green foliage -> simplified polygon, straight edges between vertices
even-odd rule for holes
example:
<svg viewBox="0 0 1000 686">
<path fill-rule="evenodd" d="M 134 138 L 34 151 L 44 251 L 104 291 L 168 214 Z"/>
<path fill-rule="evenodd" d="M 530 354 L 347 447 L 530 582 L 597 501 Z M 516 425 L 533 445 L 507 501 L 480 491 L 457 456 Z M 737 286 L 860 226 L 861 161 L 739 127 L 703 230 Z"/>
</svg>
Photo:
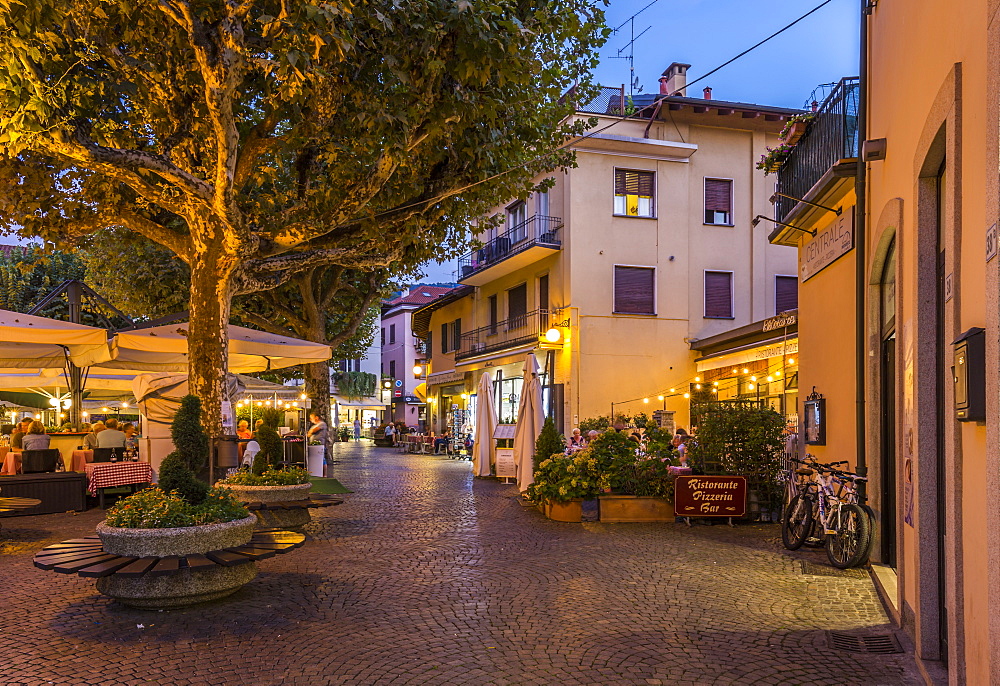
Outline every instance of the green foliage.
<svg viewBox="0 0 1000 686">
<path fill-rule="evenodd" d="M 556 454 L 540 462 L 538 470 L 534 473 L 534 483 L 527 488 L 527 496 L 536 502 L 567 502 L 576 498 L 590 499 L 597 496 L 606 486 L 596 459 L 585 449 L 569 456 Z"/>
<path fill-rule="evenodd" d="M 190 504 L 198 504 L 204 501 L 209 489 L 207 484 L 197 479 L 180 452 L 174 450 L 162 460 L 159 470 L 159 480 L 157 486 L 166 493 L 176 493 Z"/>
<path fill-rule="evenodd" d="M 310 482 L 309 473 L 304 469 L 296 467 L 291 467 L 286 469 L 278 469 L 268 468 L 259 474 L 255 474 L 251 471 L 241 470 L 219 482 L 225 485 L 264 486 L 295 485 Z"/>
<path fill-rule="evenodd" d="M 246 420 L 250 425 L 251 432 L 253 431 L 258 420 L 263 420 L 265 425 L 275 428 L 283 424 L 285 417 L 285 411 L 281 408 L 273 408 L 265 406 L 254 406 L 251 411 L 250 405 L 244 405 L 236 408 L 236 414 L 237 420 Z"/>
<path fill-rule="evenodd" d="M 643 413 L 638 413 L 634 415 L 630 415 L 623 413 L 616 413 L 613 422 L 605 415 L 583 419 L 579 424 L 582 434 L 586 435 L 589 431 L 594 430 L 602 432 L 613 426 L 619 426 L 641 428 L 645 428 L 651 424 L 655 425 L 647 414 Z"/>
<path fill-rule="evenodd" d="M 757 491 L 760 502 L 773 508 L 781 504 L 782 484 L 779 479 L 782 469 L 784 418 L 773 410 L 753 402 L 703 404 L 694 408 L 693 419 L 698 428 L 696 440 L 688 443 L 687 453 L 693 462 L 710 474 L 747 475 L 750 489 Z"/>
<path fill-rule="evenodd" d="M 255 437 L 261 449 L 254 458 L 251 470 L 253 474 L 259 476 L 264 474 L 269 469 L 277 469 L 281 464 L 283 457 L 283 445 L 275 427 L 266 423 L 256 432 Z"/>
<path fill-rule="evenodd" d="M 366 372 L 356 371 L 350 372 L 340 372 L 335 375 L 335 379 L 339 393 L 352 400 L 359 400 L 363 398 L 371 397 L 375 395 L 378 381 L 376 375 Z"/>
<path fill-rule="evenodd" d="M 249 511 L 233 497 L 227 489 L 215 488 L 208 491 L 202 502 L 194 506 L 177 492 L 165 492 L 159 488 L 149 488 L 119 501 L 107 513 L 106 522 L 109 526 L 125 528 L 164 528 L 183 527 L 232 521 L 249 517 Z"/>
<path fill-rule="evenodd" d="M 621 489 L 621 480 L 630 475 L 624 470 L 624 466 L 635 462 L 638 445 L 628 437 L 627 433 L 608 430 L 595 438 L 584 450 L 589 456 L 596 460 L 600 473 L 606 475 L 608 479 L 608 486 L 614 490 Z"/>
<path fill-rule="evenodd" d="M 565 452 L 566 445 L 564 436 L 557 431 L 553 417 L 547 417 L 537 439 L 533 459 L 534 470 L 537 470 L 542 462 L 552 456 L 558 454 Z"/>
<path fill-rule="evenodd" d="M 339 429 L 338 434 L 339 438 L 343 441 L 349 440 L 352 435 L 352 430 L 345 426 L 344 426 Z"/>
<path fill-rule="evenodd" d="M 608 429 L 612 425 L 608 417 L 609 416 L 597 416 L 599 417 L 587 418 L 581 420 L 578 426 L 585 438 L 589 431 L 594 430 L 602 432 Z"/>
<path fill-rule="evenodd" d="M 181 403 L 176 413 L 171 426 L 171 436 L 176 451 L 189 469 L 196 474 L 206 466 L 209 453 L 209 443 L 207 434 L 202 426 L 201 419 L 201 400 L 196 396 L 189 394 L 181 398 Z"/>
<path fill-rule="evenodd" d="M 670 471 L 670 462 L 654 457 L 636 457 L 629 461 L 624 461 L 617 464 L 617 472 L 610 480 L 618 486 L 614 489 L 616 493 L 646 497 L 659 497 L 673 499 L 673 488 L 674 476 Z"/>
</svg>

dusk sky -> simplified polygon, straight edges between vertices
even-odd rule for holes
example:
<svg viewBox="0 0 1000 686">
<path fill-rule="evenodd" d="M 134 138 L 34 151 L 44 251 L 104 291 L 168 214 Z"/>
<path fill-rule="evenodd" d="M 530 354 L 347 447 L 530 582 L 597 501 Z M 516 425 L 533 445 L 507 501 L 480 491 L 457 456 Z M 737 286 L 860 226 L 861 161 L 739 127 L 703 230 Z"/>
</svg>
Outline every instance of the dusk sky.
<svg viewBox="0 0 1000 686">
<path fill-rule="evenodd" d="M 650 27 L 634 44 L 634 70 L 644 93 L 657 93 L 660 74 L 674 61 L 691 64 L 689 81 L 705 74 L 820 4 L 821 0 L 657 0 L 634 18 L 635 35 Z M 713 99 L 797 108 L 804 105 L 817 85 L 836 82 L 843 77 L 858 75 L 858 26 L 859 2 L 855 0 L 833 0 L 794 27 L 693 87 L 690 96 L 701 96 L 703 86 L 713 87 Z M 604 85 L 620 86 L 630 81 L 629 60 L 613 58 L 619 53 L 626 56 L 631 35 L 628 18 L 649 4 L 650 0 L 612 0 L 606 10 L 608 27 L 621 27 L 600 50 L 601 62 L 595 72 L 596 81 Z M 427 264 L 425 282 L 451 281 L 455 267 L 453 260 L 441 265 Z"/>
</svg>

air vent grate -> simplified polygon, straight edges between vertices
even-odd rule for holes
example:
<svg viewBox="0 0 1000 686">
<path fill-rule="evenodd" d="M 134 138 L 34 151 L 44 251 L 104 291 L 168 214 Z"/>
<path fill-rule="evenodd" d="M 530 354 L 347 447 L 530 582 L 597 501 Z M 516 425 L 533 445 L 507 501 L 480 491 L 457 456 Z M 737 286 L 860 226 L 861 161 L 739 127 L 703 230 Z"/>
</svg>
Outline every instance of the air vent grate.
<svg viewBox="0 0 1000 686">
<path fill-rule="evenodd" d="M 895 635 L 891 633 L 887 634 L 878 634 L 862 635 L 831 631 L 828 634 L 829 644 L 833 649 L 857 653 L 880 654 L 896 654 L 904 652 Z"/>
</svg>

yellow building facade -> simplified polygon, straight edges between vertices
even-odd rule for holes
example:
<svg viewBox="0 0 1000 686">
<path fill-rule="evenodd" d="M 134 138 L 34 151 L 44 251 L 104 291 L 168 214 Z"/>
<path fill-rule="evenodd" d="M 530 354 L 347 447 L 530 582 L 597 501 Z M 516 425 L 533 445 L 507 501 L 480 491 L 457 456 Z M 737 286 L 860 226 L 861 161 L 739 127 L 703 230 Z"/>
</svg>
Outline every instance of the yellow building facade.
<svg viewBox="0 0 1000 686">
<path fill-rule="evenodd" d="M 463 289 L 414 313 L 414 332 L 429 340 L 428 398 L 432 430 L 454 429 L 455 410 L 473 414 L 475 389 L 484 371 L 494 380 L 500 421 L 515 420 L 525 354 L 533 351 L 543 368 L 546 406 L 564 432 L 584 419 L 609 414 L 670 411 L 677 426 L 689 426 L 689 401 L 685 396 L 699 376 L 691 343 L 771 317 L 795 298 L 796 258 L 794 249 L 769 244 L 765 228 L 751 229 L 753 217 L 768 210 L 775 183 L 754 166 L 796 110 L 666 94 L 634 100 L 639 113 L 623 120 L 615 103 L 626 104 L 620 89 L 605 89 L 601 100 L 581 107 L 580 117 L 597 117 L 591 135 L 575 143 L 577 167 L 553 172 L 551 189 L 496 208 L 497 226 L 477 236 L 483 245 L 459 259 L 457 277 Z M 685 65 L 673 64 L 661 81 L 666 92 L 682 91 Z"/>
<path fill-rule="evenodd" d="M 933 683 L 1000 684 L 1000 546 L 993 520 L 1000 513 L 998 456 L 1000 407 L 1000 260 L 997 255 L 1000 28 L 997 0 L 975 0 L 957 5 L 939 0 L 881 0 L 870 5 L 865 21 L 868 67 L 857 87 L 859 108 L 845 115 L 829 102 L 779 174 L 781 191 L 824 207 L 782 199 L 777 218 L 794 226 L 772 233 L 774 243 L 798 246 L 800 265 L 800 384 L 824 395 L 825 444 L 804 446 L 822 460 L 846 459 L 868 471 L 870 502 L 878 525 L 873 554 L 875 577 L 894 619 L 911 635 L 925 676 Z M 828 152 L 822 169 L 815 170 L 823 148 L 837 147 L 829 131 L 839 126 L 848 147 Z"/>
</svg>

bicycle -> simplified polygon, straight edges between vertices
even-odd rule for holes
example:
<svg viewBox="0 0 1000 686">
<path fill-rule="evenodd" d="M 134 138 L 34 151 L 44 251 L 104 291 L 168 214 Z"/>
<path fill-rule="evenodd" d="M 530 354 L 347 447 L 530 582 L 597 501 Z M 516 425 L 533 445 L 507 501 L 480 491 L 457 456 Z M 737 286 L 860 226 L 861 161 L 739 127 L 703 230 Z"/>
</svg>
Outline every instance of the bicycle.
<svg viewBox="0 0 1000 686">
<path fill-rule="evenodd" d="M 807 461 L 793 460 L 805 466 L 793 470 L 798 479 L 798 492 L 790 501 L 785 510 L 782 525 L 782 538 L 786 549 L 795 550 L 802 546 L 813 532 L 815 540 L 824 540 L 828 558 L 833 566 L 844 569 L 857 566 L 867 561 L 873 540 L 870 516 L 860 504 L 856 484 L 866 482 L 866 478 L 835 468 L 847 462 L 819 463 L 810 455 Z M 823 537 L 814 535 L 821 532 Z"/>
</svg>

